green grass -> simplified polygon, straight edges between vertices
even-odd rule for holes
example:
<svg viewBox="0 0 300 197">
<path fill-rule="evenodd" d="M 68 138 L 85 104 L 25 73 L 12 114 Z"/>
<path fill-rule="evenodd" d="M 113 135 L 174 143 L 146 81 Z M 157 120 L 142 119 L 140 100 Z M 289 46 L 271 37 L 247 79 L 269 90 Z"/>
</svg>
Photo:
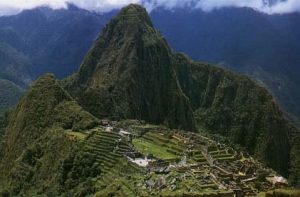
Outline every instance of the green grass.
<svg viewBox="0 0 300 197">
<path fill-rule="evenodd" d="M 262 197 L 267 196 L 266 194 L 271 197 L 299 197 L 300 195 L 300 190 L 294 189 L 277 189 L 273 191 L 269 191 L 265 193 L 260 193 L 262 194 L 258 195 Z"/>
<path fill-rule="evenodd" d="M 144 138 L 149 140 L 152 141 L 159 141 L 161 143 L 169 143 L 167 142 L 171 141 L 162 134 L 154 132 L 149 132 L 147 133 L 143 136 Z"/>
<path fill-rule="evenodd" d="M 228 157 L 223 157 L 215 158 L 220 161 L 230 160 L 234 160 L 236 158 L 233 156 L 226 156 Z"/>
<path fill-rule="evenodd" d="M 265 197 L 266 193 L 265 192 L 261 192 L 256 196 L 259 197 Z"/>
<path fill-rule="evenodd" d="M 156 157 L 160 159 L 171 160 L 176 159 L 179 157 L 169 152 L 167 147 L 156 144 L 153 142 L 143 139 L 133 139 L 132 143 L 133 143 L 136 149 L 145 155 L 152 154 Z"/>
<path fill-rule="evenodd" d="M 219 155 L 226 154 L 226 151 L 224 150 L 219 150 L 215 151 L 212 151 L 208 153 L 213 156 L 215 155 Z"/>
<path fill-rule="evenodd" d="M 213 155 L 211 156 L 215 159 L 225 158 L 226 156 L 226 158 L 229 157 L 233 157 L 233 155 L 231 154 L 221 154 L 219 155 Z"/>
<path fill-rule="evenodd" d="M 67 131 L 66 134 L 70 136 L 72 138 L 74 138 L 80 140 L 84 140 L 87 136 L 87 134 L 81 132 L 77 132 Z"/>
<path fill-rule="evenodd" d="M 147 133 L 143 135 L 143 139 L 150 141 L 158 145 L 166 147 L 170 150 L 168 151 L 175 152 L 173 153 L 179 155 L 183 152 L 184 148 L 184 144 L 175 139 L 170 136 L 167 135 L 159 132 L 151 131 L 152 132 L 147 132 Z"/>
<path fill-rule="evenodd" d="M 192 192 L 188 192 L 184 189 L 180 190 L 172 191 L 168 190 L 164 191 L 161 193 L 161 196 L 166 197 L 178 197 L 182 196 L 201 197 L 209 196 L 214 197 L 218 197 L 219 195 L 219 193 L 217 191 L 209 189 L 205 189 L 202 191 Z"/>
<path fill-rule="evenodd" d="M 270 197 L 296 197 L 300 196 L 300 190 L 292 189 L 277 189 L 273 191 L 264 192 L 260 192 L 257 196 L 258 197 L 266 197 L 268 195 Z"/>
<path fill-rule="evenodd" d="M 194 158 L 193 160 L 197 162 L 198 163 L 202 162 L 206 162 L 207 161 L 206 158 L 202 157 L 204 158 Z"/>
</svg>

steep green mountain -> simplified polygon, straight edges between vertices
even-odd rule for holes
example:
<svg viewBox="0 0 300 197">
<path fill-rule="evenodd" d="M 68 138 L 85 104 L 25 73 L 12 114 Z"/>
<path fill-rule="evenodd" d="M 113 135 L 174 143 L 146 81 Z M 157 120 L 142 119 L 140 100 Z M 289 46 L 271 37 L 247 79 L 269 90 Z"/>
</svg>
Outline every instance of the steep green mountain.
<svg viewBox="0 0 300 197">
<path fill-rule="evenodd" d="M 67 134 L 73 131 L 80 131 L 94 127 L 97 123 L 97 119 L 87 112 L 83 111 L 71 97 L 68 93 L 63 90 L 52 75 L 45 75 L 37 80 L 21 100 L 15 110 L 10 114 L 10 118 L 7 124 L 6 131 L 4 137 L 4 141 L 1 152 L 1 157 L 0 167 L 1 171 L 0 176 L 0 182 L 3 187 L 17 194 L 20 190 L 33 185 L 41 190 L 45 187 L 50 187 L 53 180 L 51 180 L 60 166 L 62 161 L 72 149 L 74 144 L 72 140 Z"/>
<path fill-rule="evenodd" d="M 73 78 L 74 82 L 69 88 L 72 94 L 85 109 L 100 118 L 106 117 L 110 117 L 118 119 L 131 119 L 133 118 L 142 119 L 152 123 L 164 123 L 172 127 L 194 130 L 193 114 L 188 99 L 183 93 L 178 83 L 174 66 L 171 50 L 162 36 L 155 30 L 145 9 L 138 6 L 131 6 L 123 10 L 107 25 L 102 34 L 88 53 L 81 66 L 78 75 Z"/>
</svg>

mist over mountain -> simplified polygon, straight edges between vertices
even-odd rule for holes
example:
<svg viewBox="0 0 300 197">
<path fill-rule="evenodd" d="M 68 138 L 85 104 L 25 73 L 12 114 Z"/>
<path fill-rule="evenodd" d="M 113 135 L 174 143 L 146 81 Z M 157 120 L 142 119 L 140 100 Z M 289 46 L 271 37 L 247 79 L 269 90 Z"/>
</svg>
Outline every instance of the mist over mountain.
<svg viewBox="0 0 300 197">
<path fill-rule="evenodd" d="M 260 12 L 270 14 L 284 14 L 298 12 L 300 11 L 300 5 L 299 1 L 295 0 L 183 0 L 185 1 L 177 0 L 119 0 L 115 1 L 107 0 L 87 0 L 89 1 L 81 0 L 28 0 L 25 2 L 21 0 L 12 0 L 10 1 L 6 1 L 0 2 L 0 16 L 5 15 L 12 15 L 17 14 L 24 10 L 29 9 L 33 9 L 40 6 L 46 6 L 50 7 L 54 9 L 67 9 L 70 4 L 74 5 L 82 9 L 83 9 L 99 13 L 104 13 L 109 12 L 115 9 L 119 9 L 122 7 L 131 3 L 139 4 L 145 7 L 149 11 L 159 8 L 164 8 L 170 10 L 181 8 L 198 9 L 208 12 L 219 9 L 226 8 L 249 8 L 254 9 Z"/>
</svg>

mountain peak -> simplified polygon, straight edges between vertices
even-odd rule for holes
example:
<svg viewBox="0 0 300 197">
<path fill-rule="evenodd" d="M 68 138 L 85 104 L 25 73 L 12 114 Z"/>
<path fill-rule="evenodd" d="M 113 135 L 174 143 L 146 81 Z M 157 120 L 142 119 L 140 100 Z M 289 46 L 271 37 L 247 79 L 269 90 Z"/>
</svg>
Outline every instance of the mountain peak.
<svg viewBox="0 0 300 197">
<path fill-rule="evenodd" d="M 129 53 L 129 51 L 136 51 L 138 47 L 143 47 L 145 41 L 157 40 L 155 41 L 164 43 L 166 50 L 170 50 L 165 41 L 161 39 L 162 37 L 154 28 L 150 18 L 145 8 L 135 4 L 130 4 L 130 5 L 122 9 L 116 17 L 111 20 L 103 30 L 103 32 L 87 55 L 82 64 L 80 68 L 80 82 L 86 83 L 94 72 L 99 66 L 96 62 L 104 62 L 100 59 L 104 58 L 107 59 L 107 58 L 111 59 L 118 54 L 119 57 L 125 54 L 129 55 L 129 54 L 133 55 L 133 53 Z M 108 58 L 107 53 L 111 53 Z M 128 58 L 128 56 L 124 56 L 123 58 Z"/>
<path fill-rule="evenodd" d="M 132 23 L 139 24 L 144 22 L 145 24 L 145 21 L 148 25 L 153 26 L 150 18 L 145 8 L 139 5 L 135 4 L 131 4 L 121 9 L 121 10 L 116 19 L 121 19 L 122 21 L 126 21 Z"/>
<path fill-rule="evenodd" d="M 119 15 L 130 12 L 133 13 L 142 13 L 147 14 L 147 12 L 145 8 L 138 4 L 130 4 L 127 6 L 122 8 L 120 12 L 119 11 Z"/>
<path fill-rule="evenodd" d="M 133 119 L 131 118 L 145 120 L 151 123 L 165 123 L 174 128 L 183 128 L 187 130 L 195 130 L 193 115 L 188 100 L 184 95 L 178 83 L 175 70 L 173 63 L 173 55 L 167 43 L 161 34 L 155 30 L 149 17 L 146 10 L 138 5 L 131 4 L 120 11 L 120 13 L 108 24 L 82 63 L 77 79 L 71 88 L 74 96 L 85 109 L 100 118 Z"/>
</svg>

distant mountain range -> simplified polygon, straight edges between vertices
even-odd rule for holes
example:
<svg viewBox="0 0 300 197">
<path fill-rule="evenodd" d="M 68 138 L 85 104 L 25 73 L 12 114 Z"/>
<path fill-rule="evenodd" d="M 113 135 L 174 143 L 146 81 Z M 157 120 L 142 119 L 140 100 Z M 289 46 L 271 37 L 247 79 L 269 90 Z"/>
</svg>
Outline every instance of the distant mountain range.
<svg viewBox="0 0 300 197">
<path fill-rule="evenodd" d="M 0 91 L 1 109 L 4 109 L 13 106 L 21 95 L 19 91 L 14 91 L 16 86 L 18 89 L 26 89 L 30 83 L 42 74 L 49 72 L 53 73 L 60 78 L 76 71 L 85 54 L 107 21 L 106 17 L 110 15 L 102 16 L 70 6 L 68 10 L 54 10 L 45 7 L 24 11 L 18 15 L 0 18 L 0 74 L 1 84 L 3 84 L 3 80 L 9 80 L 10 84 L 6 82 L 5 86 L 10 86 L 11 91 L 2 92 L 2 87 Z M 17 95 L 16 99 L 10 100 L 11 95 Z"/>
<path fill-rule="evenodd" d="M 285 110 L 290 113 L 290 117 L 295 116 L 300 118 L 300 109 L 299 105 L 300 97 L 300 81 L 298 76 L 300 72 L 300 14 L 270 15 L 264 14 L 248 8 L 228 8 L 213 11 L 208 13 L 197 10 L 187 10 L 183 9 L 174 11 L 160 10 L 154 11 L 151 15 L 156 26 L 163 33 L 174 48 L 187 54 L 197 60 L 211 62 L 215 63 L 219 65 L 250 76 L 262 83 L 272 92 Z"/>
<path fill-rule="evenodd" d="M 159 29 L 174 48 L 179 51 L 183 52 L 197 60 L 205 62 L 210 62 L 252 77 L 264 85 L 273 93 L 283 109 L 287 112 L 287 116 L 297 122 L 300 116 L 300 81 L 298 75 L 300 71 L 300 17 L 299 13 L 280 15 L 267 15 L 248 8 L 225 8 L 207 13 L 200 10 L 182 9 L 176 9 L 171 11 L 163 9 L 156 9 L 151 14 L 154 25 Z M 59 78 L 64 77 L 76 71 L 88 49 L 111 17 L 115 15 L 116 11 L 100 15 L 76 8 L 70 5 L 68 10 L 52 10 L 48 8 L 40 8 L 25 11 L 17 15 L 0 18 L 0 78 L 8 80 L 23 89 L 27 87 L 31 81 L 43 73 L 52 72 Z M 11 103 L 3 104 L 4 108 L 11 106 Z"/>
</svg>

